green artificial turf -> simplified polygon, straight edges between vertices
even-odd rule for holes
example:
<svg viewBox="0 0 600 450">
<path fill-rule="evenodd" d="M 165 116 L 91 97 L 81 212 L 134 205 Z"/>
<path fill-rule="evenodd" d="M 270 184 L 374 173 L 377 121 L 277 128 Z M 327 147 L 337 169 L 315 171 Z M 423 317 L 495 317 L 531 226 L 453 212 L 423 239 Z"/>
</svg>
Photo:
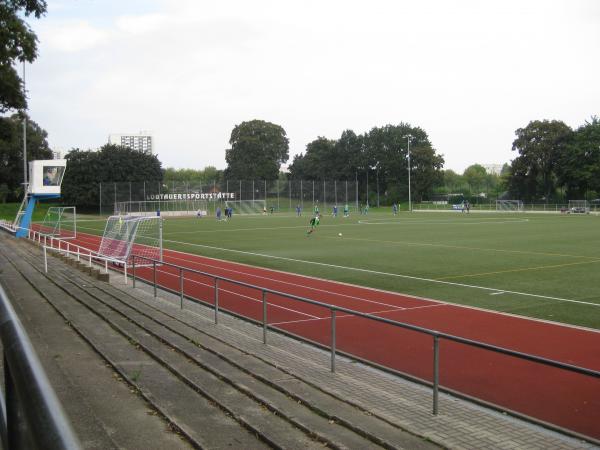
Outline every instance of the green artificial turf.
<svg viewBox="0 0 600 450">
<path fill-rule="evenodd" d="M 310 217 L 278 214 L 263 216 L 234 216 L 230 222 L 217 221 L 213 218 L 166 218 L 164 225 L 164 246 L 171 249 L 297 273 L 362 285 L 455 303 L 600 329 L 600 291 L 597 274 L 600 267 L 600 217 L 593 215 L 463 213 L 457 212 L 403 212 L 394 218 L 390 209 L 370 212 L 368 216 L 353 215 L 349 218 L 324 216 L 318 229 L 307 238 L 306 232 Z M 80 217 L 78 230 L 102 234 L 104 221 L 86 221 Z"/>
</svg>

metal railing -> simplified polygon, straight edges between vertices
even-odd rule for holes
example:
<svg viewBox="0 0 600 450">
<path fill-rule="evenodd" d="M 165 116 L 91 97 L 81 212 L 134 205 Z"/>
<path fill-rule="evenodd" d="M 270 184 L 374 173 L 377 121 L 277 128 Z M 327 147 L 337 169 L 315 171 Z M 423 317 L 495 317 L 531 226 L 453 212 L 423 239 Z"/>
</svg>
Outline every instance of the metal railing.
<svg viewBox="0 0 600 450">
<path fill-rule="evenodd" d="M 214 308 L 214 323 L 218 325 L 219 305 L 219 282 L 225 282 L 259 291 L 262 295 L 262 315 L 263 343 L 267 344 L 267 332 L 269 328 L 267 313 L 267 295 L 276 295 L 292 300 L 328 309 L 331 316 L 330 365 L 331 371 L 335 373 L 336 351 L 336 313 L 340 312 L 367 319 L 379 323 L 390 325 L 428 335 L 433 339 L 433 380 L 431 384 L 433 391 L 433 404 L 432 411 L 434 415 L 438 415 L 438 410 L 440 383 L 439 350 L 440 340 L 446 340 L 540 364 L 595 378 L 600 379 L 600 371 L 594 370 L 493 345 L 417 326 L 380 317 L 354 310 L 259 286 L 206 272 L 144 257 L 132 255 L 131 273 L 133 288 L 136 288 L 136 260 L 144 260 L 149 262 L 143 266 L 148 269 L 151 262 L 152 280 L 139 279 L 152 283 L 153 289 L 153 296 L 157 297 L 157 266 L 170 267 L 177 270 L 178 274 L 166 274 L 179 277 L 179 290 L 174 290 L 161 285 L 161 289 L 180 296 L 180 308 L 183 309 L 183 298 L 199 301 Z M 184 294 L 184 273 L 200 275 L 213 280 L 214 298 L 214 306 L 207 301 Z M 294 335 L 299 338 L 303 337 Z"/>
<path fill-rule="evenodd" d="M 0 430 L 3 448 L 8 450 L 19 449 L 43 449 L 52 450 L 81 448 L 68 420 L 49 382 L 30 342 L 3 288 L 0 285 L 0 335 L 3 347 L 5 394 L 5 398 L 0 397 L 2 404 L 0 422 Z"/>
<path fill-rule="evenodd" d="M 54 236 L 45 234 L 35 230 L 29 230 L 28 234 L 28 238 L 40 244 L 43 249 L 44 265 L 44 269 L 47 274 L 48 270 L 48 260 L 47 256 L 48 250 L 75 257 L 77 261 L 87 261 L 89 268 L 96 264 L 103 266 L 105 273 L 108 273 L 109 263 L 118 265 L 123 268 L 123 272 L 125 284 L 127 284 L 128 276 L 128 266 L 127 261 L 116 258 L 109 257 L 101 254 L 88 248 Z"/>
</svg>

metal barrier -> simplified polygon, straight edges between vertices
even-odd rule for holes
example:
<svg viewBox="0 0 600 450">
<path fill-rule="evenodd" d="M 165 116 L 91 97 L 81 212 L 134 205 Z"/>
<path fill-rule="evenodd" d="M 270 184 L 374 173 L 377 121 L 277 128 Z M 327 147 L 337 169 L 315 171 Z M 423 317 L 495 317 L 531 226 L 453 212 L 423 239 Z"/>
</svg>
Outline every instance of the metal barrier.
<svg viewBox="0 0 600 450">
<path fill-rule="evenodd" d="M 405 323 L 399 322 L 346 308 L 325 303 L 283 292 L 274 290 L 197 270 L 188 268 L 171 263 L 161 262 L 144 257 L 133 255 L 131 273 L 133 281 L 133 287 L 136 288 L 136 260 L 144 260 L 152 262 L 152 281 L 154 296 L 157 297 L 157 265 L 178 269 L 178 275 L 168 274 L 179 277 L 179 292 L 162 286 L 162 289 L 180 296 L 180 306 L 183 310 L 183 297 L 193 300 L 203 300 L 184 295 L 183 286 L 184 273 L 206 276 L 214 280 L 214 323 L 218 323 L 219 304 L 218 299 L 219 280 L 253 289 L 262 292 L 262 313 L 263 343 L 267 344 L 267 332 L 269 328 L 267 314 L 267 294 L 280 296 L 293 300 L 329 309 L 331 316 L 331 343 L 330 347 L 331 357 L 330 370 L 335 373 L 336 345 L 336 313 L 341 312 L 359 317 L 432 336 L 433 350 L 433 380 L 431 384 L 433 389 L 433 404 L 432 411 L 435 416 L 438 412 L 439 392 L 439 344 L 442 339 L 494 352 L 564 370 L 600 379 L 600 371 L 577 366 L 477 341 L 460 337 Z M 202 303 L 211 306 L 208 302 Z"/>
<path fill-rule="evenodd" d="M 28 338 L 3 288 L 0 285 L 0 334 L 4 355 L 5 398 L 1 398 L 2 404 L 1 412 L 6 414 L 0 418 L 0 430 L 3 449 L 80 449 L 80 445 L 49 382 Z"/>
<path fill-rule="evenodd" d="M 97 252 L 87 248 L 53 236 L 44 234 L 34 230 L 30 230 L 28 234 L 28 238 L 40 244 L 43 248 L 44 262 L 44 267 L 46 274 L 48 271 L 48 265 L 47 250 L 54 251 L 62 254 L 75 256 L 78 261 L 87 260 L 89 267 L 92 267 L 93 263 L 103 262 L 102 266 L 104 267 L 105 273 L 108 273 L 108 264 L 112 263 L 123 267 L 124 280 L 126 285 L 128 278 L 128 265 L 126 261 L 105 256 Z"/>
</svg>

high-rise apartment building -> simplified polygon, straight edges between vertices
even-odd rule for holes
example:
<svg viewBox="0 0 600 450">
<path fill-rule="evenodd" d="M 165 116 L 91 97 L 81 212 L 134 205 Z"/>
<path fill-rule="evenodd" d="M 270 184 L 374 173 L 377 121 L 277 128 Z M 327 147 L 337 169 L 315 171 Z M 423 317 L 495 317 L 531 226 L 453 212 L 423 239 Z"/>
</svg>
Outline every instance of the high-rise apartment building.
<svg viewBox="0 0 600 450">
<path fill-rule="evenodd" d="M 141 131 L 137 134 L 109 134 L 109 144 L 113 144 L 128 147 L 134 150 L 150 154 L 154 153 L 153 137 L 149 132 Z"/>
</svg>

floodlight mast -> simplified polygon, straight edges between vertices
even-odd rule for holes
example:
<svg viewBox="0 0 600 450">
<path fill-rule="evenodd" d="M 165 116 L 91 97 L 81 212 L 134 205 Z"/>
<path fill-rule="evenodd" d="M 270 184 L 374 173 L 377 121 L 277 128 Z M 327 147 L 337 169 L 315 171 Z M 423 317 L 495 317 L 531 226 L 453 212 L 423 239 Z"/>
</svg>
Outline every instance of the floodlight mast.
<svg viewBox="0 0 600 450">
<path fill-rule="evenodd" d="M 27 124 L 27 112 L 26 107 L 23 110 L 23 170 L 24 174 L 23 183 L 24 196 L 27 196 L 28 170 L 27 169 L 27 130 L 26 132 Z M 23 59 L 23 94 L 26 100 L 25 69 L 25 59 Z"/>
<path fill-rule="evenodd" d="M 409 134 L 410 135 L 404 136 L 407 138 L 407 142 L 408 164 L 408 189 L 409 207 L 409 211 L 412 212 L 411 188 L 411 166 L 410 147 L 410 143 L 413 136 Z"/>
</svg>

